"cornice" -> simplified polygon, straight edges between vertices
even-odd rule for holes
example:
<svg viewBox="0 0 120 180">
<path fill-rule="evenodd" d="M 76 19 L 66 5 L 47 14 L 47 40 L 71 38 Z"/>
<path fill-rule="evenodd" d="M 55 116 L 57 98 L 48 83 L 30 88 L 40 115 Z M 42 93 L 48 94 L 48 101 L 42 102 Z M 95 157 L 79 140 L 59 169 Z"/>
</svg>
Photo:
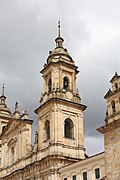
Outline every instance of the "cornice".
<svg viewBox="0 0 120 180">
<path fill-rule="evenodd" d="M 120 111 L 118 111 L 113 114 L 107 117 L 108 122 L 109 120 L 109 119 L 113 118 L 118 115 L 120 114 Z"/>
<path fill-rule="evenodd" d="M 120 78 L 120 75 L 119 75 L 116 73 L 112 78 L 110 81 L 111 84 L 114 80 L 115 80 Z"/>
<path fill-rule="evenodd" d="M 41 73 L 43 74 L 46 69 L 50 67 L 49 66 L 53 64 L 53 65 L 56 64 L 54 65 L 59 64 L 63 64 L 65 66 L 69 67 L 73 69 L 73 67 L 76 71 L 76 75 L 77 74 L 80 72 L 76 69 L 79 68 L 73 64 L 72 64 L 62 61 L 59 60 L 58 62 L 50 62 L 46 64 L 40 72 Z"/>
<path fill-rule="evenodd" d="M 73 169 L 77 167 L 81 167 L 87 165 L 91 163 L 92 165 L 92 163 L 98 161 L 96 162 L 100 161 L 99 162 L 103 160 L 104 162 L 105 152 L 101 152 L 101 153 L 93 155 L 93 156 L 83 159 L 75 163 L 70 164 L 72 165 L 69 164 L 64 166 L 59 169 L 60 171 L 61 172 L 65 172 L 69 170 L 67 169 L 71 170 L 69 169 Z"/>
<path fill-rule="evenodd" d="M 77 150 L 81 150 L 85 151 L 85 149 L 82 145 L 81 147 L 80 145 L 75 147 L 70 145 L 66 145 L 62 143 L 59 142 L 59 143 L 50 142 L 48 146 L 43 149 L 40 150 L 40 152 L 43 152 L 47 150 L 52 146 L 58 146 L 64 148 L 72 149 Z M 74 142 L 74 139 L 73 140 Z"/>
<path fill-rule="evenodd" d="M 103 134 L 107 132 L 117 128 L 118 127 L 120 127 L 120 119 L 116 120 L 114 120 L 114 121 L 103 126 L 97 129 L 97 131 L 103 133 Z"/>
<path fill-rule="evenodd" d="M 70 104 L 74 106 L 78 106 L 83 112 L 87 107 L 87 106 L 80 103 L 76 103 L 71 101 L 65 100 L 67 99 L 55 98 L 50 98 L 50 99 L 45 102 L 45 103 L 41 105 L 36 109 L 35 110 L 34 112 L 37 114 L 38 114 L 38 110 L 41 108 L 42 108 L 47 104 L 51 102 L 52 102 L 52 103 L 56 101 Z"/>
<path fill-rule="evenodd" d="M 40 172 L 40 174 L 47 172 L 48 172 L 48 166 L 49 168 L 50 166 L 49 171 L 55 172 L 53 171 L 58 171 L 59 167 L 55 167 L 56 163 L 58 163 L 59 160 L 59 166 L 63 166 L 63 164 L 68 164 L 68 162 L 70 163 L 75 162 L 77 162 L 82 159 L 72 158 L 68 157 L 57 154 L 53 154 L 55 155 L 49 155 L 39 160 L 37 160 L 26 165 L 25 166 L 18 169 L 14 169 L 14 164 L 6 168 L 0 169 L 0 171 L 2 171 L 6 170 L 8 172 L 5 176 L 1 177 L 0 178 L 7 178 L 11 179 L 10 178 L 15 176 L 16 175 L 20 175 L 22 172 L 22 179 L 24 176 L 24 179 L 29 176 L 31 177 L 32 174 L 36 172 Z"/>
<path fill-rule="evenodd" d="M 104 97 L 106 99 L 107 99 L 112 96 L 118 93 L 119 91 L 120 93 L 120 88 L 119 88 L 115 91 L 108 90 L 108 91 Z"/>
</svg>

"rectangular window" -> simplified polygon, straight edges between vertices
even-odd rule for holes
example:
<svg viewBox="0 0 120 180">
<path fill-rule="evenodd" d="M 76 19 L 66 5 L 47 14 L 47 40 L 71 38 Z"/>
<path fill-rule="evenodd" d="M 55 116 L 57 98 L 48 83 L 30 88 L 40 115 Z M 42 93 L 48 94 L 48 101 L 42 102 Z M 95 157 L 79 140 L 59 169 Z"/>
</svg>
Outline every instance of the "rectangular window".
<svg viewBox="0 0 120 180">
<path fill-rule="evenodd" d="M 96 169 L 95 170 L 95 177 L 96 179 L 100 178 L 100 169 L 98 168 Z"/>
<path fill-rule="evenodd" d="M 76 180 L 76 175 L 74 175 L 72 179 L 75 180 Z"/>
<path fill-rule="evenodd" d="M 87 172 L 83 172 L 83 180 L 87 180 Z"/>
</svg>

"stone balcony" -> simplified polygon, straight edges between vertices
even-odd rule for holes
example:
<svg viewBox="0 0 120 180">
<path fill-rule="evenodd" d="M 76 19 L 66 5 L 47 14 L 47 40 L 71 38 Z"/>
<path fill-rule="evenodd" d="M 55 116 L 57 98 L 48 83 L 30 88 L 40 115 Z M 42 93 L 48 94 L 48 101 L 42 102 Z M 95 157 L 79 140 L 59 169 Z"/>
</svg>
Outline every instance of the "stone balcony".
<svg viewBox="0 0 120 180">
<path fill-rule="evenodd" d="M 65 100 L 76 103 L 80 104 L 81 102 L 80 96 L 78 91 L 76 94 L 71 93 L 73 92 L 69 90 L 61 89 L 61 90 L 57 88 L 56 90 L 52 90 L 51 92 L 47 93 L 41 94 L 40 103 L 41 105 L 48 101 L 48 100 L 52 98 L 56 98 Z"/>
</svg>

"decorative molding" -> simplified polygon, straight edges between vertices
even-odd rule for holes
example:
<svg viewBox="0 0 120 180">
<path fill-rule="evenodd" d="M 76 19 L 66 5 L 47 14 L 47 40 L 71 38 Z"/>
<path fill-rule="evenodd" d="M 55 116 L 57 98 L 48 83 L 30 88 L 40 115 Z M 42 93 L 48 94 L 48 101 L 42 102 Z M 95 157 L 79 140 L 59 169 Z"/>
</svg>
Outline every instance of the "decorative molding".
<svg viewBox="0 0 120 180">
<path fill-rule="evenodd" d="M 118 128 L 116 127 L 120 127 L 120 119 L 118 120 L 116 120 L 101 127 L 96 130 L 100 132 L 102 133 L 105 133 L 112 130 Z"/>
</svg>

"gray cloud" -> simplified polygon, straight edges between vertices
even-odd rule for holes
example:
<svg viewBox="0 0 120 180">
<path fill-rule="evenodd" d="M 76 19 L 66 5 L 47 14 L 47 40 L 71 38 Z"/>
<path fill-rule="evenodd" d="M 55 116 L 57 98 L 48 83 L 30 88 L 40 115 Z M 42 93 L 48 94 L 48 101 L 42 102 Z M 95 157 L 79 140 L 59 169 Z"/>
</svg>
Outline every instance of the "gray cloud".
<svg viewBox="0 0 120 180">
<path fill-rule="evenodd" d="M 66 47 L 78 66 L 80 71 L 77 81 L 77 85 L 80 91 L 82 103 L 88 105 L 88 108 L 85 113 L 85 143 L 89 153 L 91 154 L 103 149 L 103 139 L 99 133 L 97 133 L 95 129 L 103 124 L 106 108 L 106 104 L 103 98 L 104 95 L 110 86 L 109 81 L 116 70 L 119 72 L 120 62 L 120 55 L 119 51 L 120 41 L 120 14 L 119 10 L 120 4 L 118 0 L 114 2 L 111 0 L 104 1 L 104 0 L 99 1 L 80 0 L 70 1 L 68 0 L 64 1 L 54 0 L 48 4 L 47 0 L 43 1 L 39 0 L 10 0 L 0 1 L 0 80 L 1 88 L 4 81 L 5 83 L 5 91 L 8 104 L 12 111 L 14 111 L 14 105 L 16 101 L 19 101 L 21 111 L 27 105 L 30 114 L 30 118 L 34 120 L 34 129 L 37 129 L 37 117 L 34 113 L 34 109 L 39 105 L 39 100 L 40 94 L 43 90 L 43 83 L 42 78 L 39 72 L 41 70 L 46 59 L 49 51 L 55 47 L 54 40 L 57 35 L 57 22 L 60 18 L 62 23 L 61 32 L 62 36 L 65 40 L 64 46 Z M 90 146 L 91 142 L 94 142 L 92 146 Z M 96 140 L 98 144 L 96 145 Z"/>
</svg>

